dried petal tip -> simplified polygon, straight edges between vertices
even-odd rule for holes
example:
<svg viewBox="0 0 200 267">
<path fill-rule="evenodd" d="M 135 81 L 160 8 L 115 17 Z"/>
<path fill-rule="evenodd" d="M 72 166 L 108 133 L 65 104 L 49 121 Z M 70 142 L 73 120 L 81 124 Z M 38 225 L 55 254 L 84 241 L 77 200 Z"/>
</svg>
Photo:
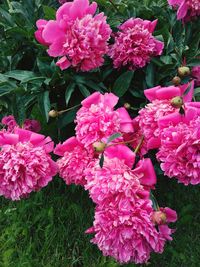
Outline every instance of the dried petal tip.
<svg viewBox="0 0 200 267">
<path fill-rule="evenodd" d="M 167 218 L 166 214 L 164 212 L 160 211 L 155 211 L 152 215 L 152 219 L 153 223 L 157 225 L 166 224 Z"/>
<path fill-rule="evenodd" d="M 181 78 L 179 76 L 175 76 L 172 80 L 172 83 L 175 85 L 179 85 L 181 82 Z"/>
<path fill-rule="evenodd" d="M 129 103 L 125 103 L 124 106 L 124 108 L 129 109 L 131 108 L 131 105 Z"/>
<path fill-rule="evenodd" d="M 173 98 L 172 97 L 171 104 L 172 106 L 176 108 L 180 108 L 183 104 L 183 100 L 182 97 L 178 96 Z"/>
<path fill-rule="evenodd" d="M 49 111 L 49 117 L 54 118 L 55 118 L 59 115 L 58 111 L 54 110 L 50 110 L 52 111 Z"/>
<path fill-rule="evenodd" d="M 183 67 L 179 67 L 178 70 L 178 75 L 181 77 L 189 76 L 190 74 L 190 68 L 185 66 L 181 66 Z"/>
<path fill-rule="evenodd" d="M 99 153 L 104 151 L 106 147 L 106 144 L 100 141 L 99 143 L 98 141 L 93 143 L 93 147 L 96 153 L 97 151 Z"/>
</svg>

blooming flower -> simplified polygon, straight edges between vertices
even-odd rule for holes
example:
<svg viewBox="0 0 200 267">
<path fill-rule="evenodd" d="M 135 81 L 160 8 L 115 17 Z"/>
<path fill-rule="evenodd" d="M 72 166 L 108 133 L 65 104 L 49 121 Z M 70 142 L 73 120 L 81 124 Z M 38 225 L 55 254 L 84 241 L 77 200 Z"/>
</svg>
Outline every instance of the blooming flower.
<svg viewBox="0 0 200 267">
<path fill-rule="evenodd" d="M 120 31 L 116 34 L 114 44 L 110 46 L 109 56 L 113 59 L 114 67 L 119 68 L 123 66 L 127 66 L 131 70 L 144 67 L 151 59 L 153 57 L 161 54 L 164 46 L 163 42 L 158 41 L 152 34 L 157 24 L 157 20 L 152 22 L 147 20 L 143 20 L 139 18 L 135 19 L 131 18 L 118 27 Z"/>
<path fill-rule="evenodd" d="M 92 155 L 89 155 L 82 144 L 78 142 L 76 138 L 75 137 L 71 137 L 62 144 L 58 144 L 53 152 L 57 155 L 62 156 L 57 162 L 59 170 L 59 174 L 65 181 L 68 185 L 73 183 L 79 185 L 85 185 L 84 170 L 92 159 Z"/>
<path fill-rule="evenodd" d="M 102 169 L 99 165 L 99 161 L 98 159 L 91 162 L 88 166 L 85 171 L 85 178 L 86 180 L 85 189 L 89 191 L 90 196 L 96 204 L 101 204 L 111 200 L 117 195 L 122 194 L 126 198 L 134 199 L 138 194 L 141 198 L 145 198 L 149 196 L 149 188 L 153 188 L 156 181 L 156 177 L 155 172 L 150 159 L 146 159 L 139 161 L 135 169 L 133 171 L 126 163 L 126 161 L 121 158 L 113 157 L 109 159 L 106 155 Z"/>
<path fill-rule="evenodd" d="M 18 200 L 22 198 L 26 197 L 33 191 L 37 191 L 44 187 L 51 181 L 53 176 L 57 173 L 57 166 L 55 162 L 51 158 L 49 154 L 53 149 L 53 143 L 49 137 L 45 138 L 45 136 L 34 133 L 23 129 L 15 128 L 13 134 L 6 132 L 0 132 L 0 148 L 1 146 L 0 155 L 0 195 L 2 195 L 13 200 Z"/>
<path fill-rule="evenodd" d="M 196 66 L 192 68 L 192 75 L 195 79 L 195 84 L 196 86 L 200 86 L 200 66 Z"/>
<path fill-rule="evenodd" d="M 35 132 L 39 132 L 41 130 L 41 126 L 39 122 L 35 120 L 26 119 L 23 124 L 22 128 L 26 130 L 29 130 Z M 7 126 L 7 131 L 9 132 L 13 132 L 16 127 L 20 127 L 19 126 L 16 121 L 14 117 L 15 116 L 9 115 L 10 116 L 6 116 L 2 119 L 1 123 Z"/>
<path fill-rule="evenodd" d="M 182 20 L 187 21 L 188 21 L 200 15 L 200 4 L 199 0 L 168 0 L 168 3 L 174 7 L 178 7 L 177 16 L 178 20 L 184 19 Z"/>
<path fill-rule="evenodd" d="M 158 153 L 157 154 L 157 158 L 161 163 L 161 168 L 168 177 L 173 178 L 177 178 L 179 182 L 185 185 L 191 184 L 195 185 L 200 183 L 200 114 L 199 116 L 187 123 L 183 122 L 180 122 L 176 125 L 172 125 L 164 129 L 161 135 L 161 145 Z"/>
<path fill-rule="evenodd" d="M 141 131 L 145 137 L 147 144 L 147 149 L 154 149 L 160 147 L 160 136 L 161 130 L 158 126 L 158 122 L 163 118 L 168 115 L 174 113 L 179 113 L 179 109 L 175 107 L 171 104 L 171 100 L 175 97 L 182 97 L 184 102 L 191 101 L 193 96 L 194 86 L 194 82 L 190 82 L 192 83 L 187 84 L 177 87 L 174 86 L 164 87 L 159 86 L 145 90 L 144 93 L 148 100 L 152 101 L 139 111 L 139 116 L 135 118 L 135 122 L 139 123 L 139 131 Z M 185 96 L 184 94 L 188 87 L 191 86 L 189 91 Z"/>
<path fill-rule="evenodd" d="M 95 233 L 95 235 L 91 242 L 98 245 L 99 249 L 102 251 L 104 256 L 111 256 L 121 263 L 126 263 L 130 262 L 139 263 L 145 263 L 149 260 L 151 251 L 152 252 L 162 253 L 166 240 L 171 240 L 171 234 L 174 232 L 166 225 L 160 225 L 157 229 L 151 219 L 153 211 L 151 201 L 147 199 L 139 199 L 135 202 L 131 202 L 130 199 L 123 199 L 119 196 L 105 206 L 97 206 L 95 213 L 95 218 L 93 227 L 87 230 L 86 233 Z"/>
<path fill-rule="evenodd" d="M 77 141 L 81 142 L 86 148 L 92 144 L 97 141 L 101 141 L 102 139 L 109 138 L 113 134 L 118 133 L 129 132 L 133 131 L 132 121 L 130 117 L 125 108 L 120 108 L 114 111 L 114 107 L 118 101 L 118 97 L 111 93 L 107 93 L 103 95 L 97 92 L 89 96 L 89 97 L 82 101 L 82 106 L 77 113 L 75 122 L 77 123 L 76 130 Z"/>
<path fill-rule="evenodd" d="M 56 20 L 51 20 L 47 22 L 43 20 L 38 20 L 37 25 L 38 29 L 35 34 L 36 39 L 42 44 L 49 45 L 48 54 L 53 57 L 61 57 L 56 64 L 62 69 L 66 69 L 71 66 L 76 68 L 77 70 L 88 71 L 98 67 L 102 65 L 104 61 L 103 56 L 107 53 L 108 47 L 107 41 L 109 40 L 111 32 L 110 26 L 106 22 L 106 18 L 103 13 L 93 16 L 98 5 L 94 2 L 90 5 L 88 0 L 75 0 L 72 2 L 68 2 L 62 5 L 57 11 L 56 16 Z"/>
</svg>

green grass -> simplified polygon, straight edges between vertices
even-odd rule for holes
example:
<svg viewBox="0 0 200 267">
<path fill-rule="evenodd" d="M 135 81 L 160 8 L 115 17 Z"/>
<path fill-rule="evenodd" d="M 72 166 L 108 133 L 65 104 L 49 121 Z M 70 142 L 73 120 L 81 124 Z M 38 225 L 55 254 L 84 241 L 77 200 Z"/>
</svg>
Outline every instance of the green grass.
<svg viewBox="0 0 200 267">
<path fill-rule="evenodd" d="M 85 230 L 92 225 L 94 207 L 87 194 L 80 187 L 70 186 L 65 186 L 64 182 L 60 179 L 56 178 L 48 187 L 37 193 L 33 193 L 29 199 L 18 202 L 12 202 L 1 198 L 0 221 L 0 267 L 69 267 L 73 266 L 96 267 L 115 267 L 120 266 L 111 259 L 103 257 L 97 247 L 89 242 L 90 236 L 84 234 Z M 179 217 L 176 227 L 176 231 L 173 242 L 168 243 L 163 254 L 159 255 L 152 254 L 150 266 L 155 267 L 196 267 L 200 266 L 200 208 L 199 186 L 193 187 L 186 187 L 166 178 L 160 178 L 158 185 L 159 199 L 160 206 L 168 206 L 177 210 Z M 130 263 L 127 267 L 136 266 Z"/>
</svg>

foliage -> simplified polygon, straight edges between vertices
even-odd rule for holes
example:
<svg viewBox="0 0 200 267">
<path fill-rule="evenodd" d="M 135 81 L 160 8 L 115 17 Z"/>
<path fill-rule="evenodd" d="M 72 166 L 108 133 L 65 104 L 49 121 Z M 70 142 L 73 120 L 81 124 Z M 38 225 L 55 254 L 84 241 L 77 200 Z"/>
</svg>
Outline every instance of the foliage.
<svg viewBox="0 0 200 267">
<path fill-rule="evenodd" d="M 145 105 L 146 101 L 143 93 L 144 89 L 159 85 L 171 85 L 172 78 L 177 75 L 177 69 L 186 62 L 189 67 L 200 65 L 200 30 L 200 20 L 183 25 L 181 21 L 177 21 L 175 12 L 170 8 L 165 0 L 144 0 L 140 1 L 130 0 L 96 0 L 100 8 L 107 15 L 109 24 L 116 30 L 118 25 L 131 17 L 138 17 L 151 20 L 158 19 L 158 24 L 154 36 L 165 43 L 164 53 L 159 57 L 154 58 L 145 68 L 129 72 L 125 67 L 119 70 L 113 69 L 111 60 L 107 58 L 103 67 L 87 73 L 76 72 L 72 68 L 62 72 L 55 64 L 55 60 L 47 55 L 44 47 L 37 43 L 34 37 L 36 19 L 40 18 L 53 19 L 58 5 L 55 0 L 27 0 L 13 1 L 7 0 L 0 4 L 0 108 L 1 112 L 0 119 L 5 115 L 13 114 L 21 126 L 25 118 L 32 117 L 39 120 L 43 126 L 43 131 L 52 137 L 56 142 L 64 140 L 73 134 L 74 128 L 73 122 L 78 106 L 83 99 L 95 91 L 104 92 L 113 92 L 120 97 L 120 104 L 129 103 L 134 107 L 130 112 L 132 117 L 136 116 L 139 109 Z M 0 236 L 0 266 L 6 267 L 23 266 L 106 266 L 110 267 L 118 266 L 113 260 L 103 258 L 95 247 L 89 244 L 89 238 L 84 235 L 84 230 L 91 226 L 92 216 L 92 205 L 84 191 L 73 187 L 67 188 L 57 178 L 45 190 L 34 195 L 30 199 L 15 203 L 2 200 Z M 177 232 L 174 244 L 168 246 L 163 257 L 154 256 L 152 260 L 152 266 L 157 266 L 158 260 L 161 266 L 197 266 L 199 261 L 198 243 L 199 239 L 198 206 L 198 188 L 185 188 L 172 182 L 168 183 L 162 176 L 162 172 L 157 167 L 157 173 L 160 173 L 159 192 L 160 204 L 166 200 L 179 212 L 180 219 L 177 226 Z M 51 109 L 60 110 L 75 107 L 55 118 L 49 118 L 48 114 Z M 197 87 L 195 93 L 198 100 L 200 91 Z M 166 187 L 171 190 L 171 194 L 165 191 Z M 191 223 L 193 214 L 195 222 Z M 185 235 L 186 228 L 189 235 Z M 188 82 L 187 78 L 182 82 Z"/>
</svg>

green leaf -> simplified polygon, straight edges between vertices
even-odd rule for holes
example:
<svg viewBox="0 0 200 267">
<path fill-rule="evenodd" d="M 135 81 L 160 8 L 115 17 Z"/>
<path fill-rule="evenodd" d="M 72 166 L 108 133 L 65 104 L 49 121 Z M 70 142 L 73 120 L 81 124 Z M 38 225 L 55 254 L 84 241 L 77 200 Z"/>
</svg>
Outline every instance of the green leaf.
<svg viewBox="0 0 200 267">
<path fill-rule="evenodd" d="M 200 66 L 200 59 L 196 58 L 197 59 L 193 59 L 187 63 L 187 66 L 190 67 L 196 66 Z"/>
<path fill-rule="evenodd" d="M 155 79 L 154 75 L 155 73 L 154 69 L 154 65 L 151 63 L 147 66 L 146 71 L 146 78 L 145 76 L 146 83 L 148 88 L 150 88 L 154 86 L 154 77 Z"/>
<path fill-rule="evenodd" d="M 61 129 L 67 125 L 73 122 L 76 116 L 76 111 L 77 113 L 78 108 L 74 108 L 74 109 L 67 112 L 60 116 L 59 116 L 58 120 L 58 124 L 57 125 L 59 129 Z"/>
<path fill-rule="evenodd" d="M 79 89 L 82 94 L 84 97 L 88 97 L 90 94 L 89 90 L 86 88 L 87 87 L 82 84 L 78 84 Z"/>
<path fill-rule="evenodd" d="M 65 94 L 66 107 L 67 106 L 68 106 L 70 99 L 75 89 L 76 85 L 75 83 L 70 83 L 67 88 Z"/>
<path fill-rule="evenodd" d="M 16 120 L 19 125 L 22 126 L 24 121 L 26 117 L 26 111 L 25 104 L 24 100 L 25 100 L 24 98 L 19 96 L 15 96 L 14 98 L 13 109 L 13 113 Z"/>
<path fill-rule="evenodd" d="M 44 92 L 38 96 L 38 101 L 39 107 L 43 116 L 44 116 L 47 122 L 48 122 L 49 118 L 48 112 L 49 113 L 51 107 L 50 102 L 49 95 L 49 91 L 46 91 Z"/>
<path fill-rule="evenodd" d="M 7 81 L 8 82 L 4 82 L 0 83 L 0 96 L 6 95 L 11 93 L 12 92 L 17 88 L 15 83 L 14 83 Z"/>
<path fill-rule="evenodd" d="M 45 15 L 45 19 L 49 20 L 53 19 L 51 20 L 54 20 L 56 16 L 56 10 L 49 6 L 43 5 L 43 10 Z"/>
<path fill-rule="evenodd" d="M 101 168 L 103 168 L 104 160 L 104 154 L 102 152 L 100 159 L 99 164 Z"/>
<path fill-rule="evenodd" d="M 113 93 L 114 93 L 118 96 L 120 97 L 124 95 L 129 88 L 130 85 L 134 74 L 134 71 L 128 71 L 126 72 L 121 75 L 120 76 L 115 82 L 113 88 Z"/>
<path fill-rule="evenodd" d="M 196 87 L 198 88 L 195 88 L 194 93 L 195 96 L 199 94 L 200 94 L 200 87 Z"/>
<path fill-rule="evenodd" d="M 34 72 L 30 71 L 18 70 L 12 70 L 14 71 L 10 71 L 4 74 L 7 77 L 11 78 L 21 81 L 23 81 L 25 78 L 26 80 L 32 78 L 36 76 Z"/>
<path fill-rule="evenodd" d="M 108 138 L 107 143 L 109 143 L 118 138 L 122 136 L 122 134 L 120 133 L 116 133 L 112 135 Z"/>
</svg>

